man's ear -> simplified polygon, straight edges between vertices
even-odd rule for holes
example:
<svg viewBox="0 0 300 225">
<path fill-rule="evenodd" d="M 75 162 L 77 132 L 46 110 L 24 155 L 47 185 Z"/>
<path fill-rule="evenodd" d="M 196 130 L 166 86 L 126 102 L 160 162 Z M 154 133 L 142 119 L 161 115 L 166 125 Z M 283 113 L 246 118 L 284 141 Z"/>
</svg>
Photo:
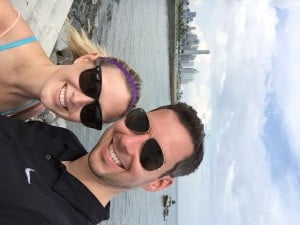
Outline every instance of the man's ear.
<svg viewBox="0 0 300 225">
<path fill-rule="evenodd" d="M 159 178 L 154 181 L 153 181 L 148 184 L 142 187 L 147 191 L 151 191 L 152 192 L 161 190 L 166 188 L 172 184 L 173 182 L 173 178 L 169 176 L 166 176 Z"/>
<path fill-rule="evenodd" d="M 74 60 L 74 63 L 91 62 L 92 62 L 101 56 L 100 55 L 99 53 L 90 53 L 79 57 Z"/>
</svg>

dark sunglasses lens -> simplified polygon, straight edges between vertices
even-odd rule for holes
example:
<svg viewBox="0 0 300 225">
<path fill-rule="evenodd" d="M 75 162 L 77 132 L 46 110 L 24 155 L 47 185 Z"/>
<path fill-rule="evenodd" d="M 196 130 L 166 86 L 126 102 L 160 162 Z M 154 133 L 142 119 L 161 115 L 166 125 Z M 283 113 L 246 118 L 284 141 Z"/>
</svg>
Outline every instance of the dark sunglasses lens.
<svg viewBox="0 0 300 225">
<path fill-rule="evenodd" d="M 143 109 L 139 108 L 136 108 L 128 113 L 126 117 L 125 122 L 126 127 L 133 131 L 138 132 L 147 132 L 149 129 L 149 121 L 146 113 Z"/>
<path fill-rule="evenodd" d="M 100 67 L 96 67 L 96 68 L 86 70 L 82 72 L 79 78 L 79 84 L 81 89 L 84 94 L 90 97 L 98 99 L 101 89 L 102 84 L 101 73 L 101 69 Z"/>
<path fill-rule="evenodd" d="M 140 157 L 140 161 L 143 168 L 149 171 L 151 171 L 155 170 L 159 168 L 163 165 L 164 161 L 164 158 L 163 153 L 159 145 L 155 139 L 152 138 L 150 139 L 144 143 Z"/>
<path fill-rule="evenodd" d="M 88 127 L 93 128 L 100 130 L 102 129 L 102 114 L 101 109 L 99 104 L 95 103 L 91 104 L 89 104 L 83 107 L 83 108 L 81 111 L 80 117 L 81 121 L 84 125 Z"/>
</svg>

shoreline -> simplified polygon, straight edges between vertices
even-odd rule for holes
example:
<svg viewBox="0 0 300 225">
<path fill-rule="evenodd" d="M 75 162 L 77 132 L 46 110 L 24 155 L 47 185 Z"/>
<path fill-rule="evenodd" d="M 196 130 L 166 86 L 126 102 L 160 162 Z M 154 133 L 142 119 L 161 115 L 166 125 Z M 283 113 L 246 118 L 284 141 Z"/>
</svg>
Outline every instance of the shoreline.
<svg viewBox="0 0 300 225">
<path fill-rule="evenodd" d="M 172 104 L 178 102 L 177 96 L 178 84 L 178 53 L 176 52 L 177 46 L 176 40 L 177 40 L 176 34 L 177 16 L 177 8 L 176 6 L 178 2 L 178 0 L 167 0 L 168 16 L 168 31 L 169 47 L 168 45 L 169 53 L 169 68 L 170 90 L 170 94 L 171 102 Z"/>
</svg>

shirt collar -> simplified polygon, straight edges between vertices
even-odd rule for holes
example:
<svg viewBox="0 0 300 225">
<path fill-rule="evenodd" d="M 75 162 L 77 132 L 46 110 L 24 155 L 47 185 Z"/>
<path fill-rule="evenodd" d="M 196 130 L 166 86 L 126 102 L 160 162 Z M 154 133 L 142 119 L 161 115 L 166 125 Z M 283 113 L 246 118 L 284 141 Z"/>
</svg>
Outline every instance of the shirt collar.
<svg viewBox="0 0 300 225">
<path fill-rule="evenodd" d="M 104 208 L 102 205 L 88 189 L 78 180 L 73 176 L 67 172 L 64 166 L 62 166 L 62 172 L 60 177 L 57 181 L 53 188 L 54 190 L 64 198 L 74 207 L 87 217 L 94 223 L 97 224 L 103 220 L 107 220 L 109 217 L 110 202 Z"/>
</svg>

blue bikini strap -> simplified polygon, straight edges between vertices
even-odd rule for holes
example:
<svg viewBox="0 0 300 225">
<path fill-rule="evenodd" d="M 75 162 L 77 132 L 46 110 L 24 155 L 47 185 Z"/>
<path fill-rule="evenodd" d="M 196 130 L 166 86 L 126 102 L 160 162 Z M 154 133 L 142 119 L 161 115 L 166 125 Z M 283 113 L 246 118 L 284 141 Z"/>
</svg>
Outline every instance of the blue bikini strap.
<svg viewBox="0 0 300 225">
<path fill-rule="evenodd" d="M 27 44 L 33 42 L 37 41 L 37 38 L 34 36 L 26 38 L 25 38 L 17 41 L 8 43 L 3 45 L 0 45 L 0 51 L 2 51 L 13 48 Z"/>
</svg>

